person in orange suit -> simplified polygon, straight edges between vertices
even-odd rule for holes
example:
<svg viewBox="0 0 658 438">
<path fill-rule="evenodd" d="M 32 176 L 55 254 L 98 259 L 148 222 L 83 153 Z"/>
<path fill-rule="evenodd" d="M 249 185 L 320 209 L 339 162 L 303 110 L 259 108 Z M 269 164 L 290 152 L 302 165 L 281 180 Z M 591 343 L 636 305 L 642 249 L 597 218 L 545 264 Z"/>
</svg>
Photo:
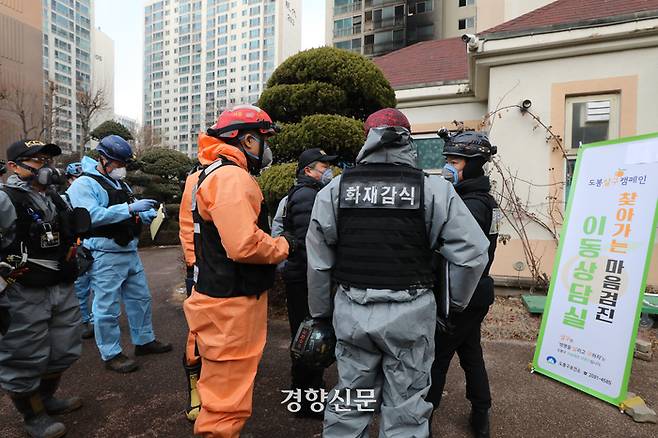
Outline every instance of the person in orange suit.
<svg viewBox="0 0 658 438">
<path fill-rule="evenodd" d="M 198 140 L 198 154 L 199 166 L 190 173 L 186 179 L 179 211 L 179 237 L 183 250 L 184 259 L 186 266 L 186 275 L 185 284 L 188 299 L 191 294 L 194 283 L 194 268 L 195 264 L 194 243 L 194 224 L 192 214 L 192 202 L 196 186 L 200 175 L 205 166 L 213 162 L 218 157 L 204 156 L 204 150 L 217 144 L 219 140 L 202 133 Z M 183 360 L 184 369 L 187 377 L 188 395 L 188 401 L 185 411 L 187 420 L 195 422 L 200 410 L 200 401 L 197 386 L 201 369 L 201 358 L 197 355 L 196 339 L 189 330 Z"/>
<path fill-rule="evenodd" d="M 220 141 L 204 150 L 202 156 L 215 159 L 199 175 L 192 211 L 194 223 L 195 283 L 191 296 L 184 302 L 184 309 L 190 330 L 195 338 L 204 369 L 197 385 L 202 405 L 194 427 L 195 434 L 206 437 L 237 438 L 247 419 L 251 416 L 254 381 L 265 343 L 267 326 L 267 292 L 273 285 L 276 265 L 288 257 L 295 249 L 294 238 L 286 234 L 276 238 L 270 236 L 267 211 L 261 191 L 254 177 L 271 162 L 271 154 L 266 139 L 275 133 L 275 127 L 267 113 L 255 106 L 243 105 L 223 112 L 215 125 L 208 129 L 207 134 Z"/>
</svg>

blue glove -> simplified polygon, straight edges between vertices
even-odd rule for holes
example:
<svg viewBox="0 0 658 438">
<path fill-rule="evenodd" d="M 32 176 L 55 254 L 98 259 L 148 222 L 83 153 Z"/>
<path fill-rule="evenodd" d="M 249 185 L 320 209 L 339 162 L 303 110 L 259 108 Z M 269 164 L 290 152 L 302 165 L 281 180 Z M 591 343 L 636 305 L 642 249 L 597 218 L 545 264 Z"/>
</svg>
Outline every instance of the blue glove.
<svg viewBox="0 0 658 438">
<path fill-rule="evenodd" d="M 143 212 L 147 211 L 155 207 L 159 203 L 155 200 L 149 199 L 140 199 L 128 205 L 130 214 Z"/>
<path fill-rule="evenodd" d="M 151 224 L 153 220 L 157 217 L 157 211 L 153 209 L 150 209 L 150 210 L 143 212 L 140 213 L 140 217 L 143 223 L 147 224 L 147 225 Z"/>
</svg>

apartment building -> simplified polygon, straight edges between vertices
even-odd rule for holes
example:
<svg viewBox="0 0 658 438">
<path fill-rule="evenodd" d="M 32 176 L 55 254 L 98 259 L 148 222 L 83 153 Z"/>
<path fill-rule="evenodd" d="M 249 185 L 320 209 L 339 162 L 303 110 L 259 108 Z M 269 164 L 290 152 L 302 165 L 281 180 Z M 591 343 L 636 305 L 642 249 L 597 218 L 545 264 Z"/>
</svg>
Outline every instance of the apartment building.
<svg viewBox="0 0 658 438">
<path fill-rule="evenodd" d="M 212 124 L 223 109 L 239 104 L 255 103 L 275 68 L 289 56 L 298 52 L 301 47 L 301 0 L 245 0 L 239 1 L 217 0 L 148 0 L 145 7 L 144 26 L 144 58 L 143 119 L 144 126 L 152 128 L 165 145 L 191 155 L 196 156 L 198 133 Z"/>
<path fill-rule="evenodd" d="M 326 44 L 353 51 L 369 56 L 379 56 L 418 42 L 456 37 L 468 33 L 475 33 L 509 20 L 551 2 L 553 0 L 326 0 Z"/>
</svg>

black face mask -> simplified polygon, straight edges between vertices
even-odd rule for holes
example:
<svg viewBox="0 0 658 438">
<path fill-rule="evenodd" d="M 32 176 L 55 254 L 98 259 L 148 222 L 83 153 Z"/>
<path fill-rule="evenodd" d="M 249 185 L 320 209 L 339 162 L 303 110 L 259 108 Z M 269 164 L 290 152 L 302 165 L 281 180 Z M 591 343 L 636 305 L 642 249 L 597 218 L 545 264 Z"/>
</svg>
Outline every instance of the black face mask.
<svg viewBox="0 0 658 438">
<path fill-rule="evenodd" d="M 17 165 L 31 172 L 33 176 L 28 180 L 34 181 L 43 186 L 55 185 L 59 185 L 64 184 L 65 180 L 64 176 L 58 169 L 48 166 L 44 166 L 38 169 L 33 168 L 22 163 L 18 161 Z"/>
</svg>

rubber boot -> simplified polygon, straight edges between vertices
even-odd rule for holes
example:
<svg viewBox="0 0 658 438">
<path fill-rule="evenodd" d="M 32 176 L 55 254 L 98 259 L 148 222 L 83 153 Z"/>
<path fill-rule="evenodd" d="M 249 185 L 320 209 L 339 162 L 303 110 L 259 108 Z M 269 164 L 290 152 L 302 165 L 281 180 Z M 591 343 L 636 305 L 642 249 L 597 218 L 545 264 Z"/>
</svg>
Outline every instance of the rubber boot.
<svg viewBox="0 0 658 438">
<path fill-rule="evenodd" d="M 475 437 L 480 438 L 490 438 L 490 432 L 489 409 L 479 409 L 473 408 L 471 412 L 470 425 Z"/>
<path fill-rule="evenodd" d="M 187 390 L 188 398 L 187 408 L 185 409 L 186 417 L 189 421 L 194 422 L 197 418 L 200 412 L 201 407 L 201 403 L 198 391 L 197 384 L 200 377 L 201 367 L 201 362 L 193 365 L 188 365 L 185 355 L 183 358 L 183 364 L 186 376 L 188 391 Z"/>
<path fill-rule="evenodd" d="M 52 419 L 45 411 L 40 394 L 37 392 L 27 394 L 9 393 L 9 394 L 17 410 L 23 415 L 24 421 L 24 428 L 28 435 L 33 438 L 59 438 L 66 434 L 66 428 L 63 424 Z"/>
<path fill-rule="evenodd" d="M 82 407 L 82 401 L 80 397 L 75 397 L 60 399 L 53 397 L 58 388 L 60 383 L 62 374 L 60 373 L 43 376 L 39 388 L 39 392 L 42 398 L 43 404 L 47 413 L 51 415 L 56 415 L 68 413 L 78 409 Z"/>
</svg>

